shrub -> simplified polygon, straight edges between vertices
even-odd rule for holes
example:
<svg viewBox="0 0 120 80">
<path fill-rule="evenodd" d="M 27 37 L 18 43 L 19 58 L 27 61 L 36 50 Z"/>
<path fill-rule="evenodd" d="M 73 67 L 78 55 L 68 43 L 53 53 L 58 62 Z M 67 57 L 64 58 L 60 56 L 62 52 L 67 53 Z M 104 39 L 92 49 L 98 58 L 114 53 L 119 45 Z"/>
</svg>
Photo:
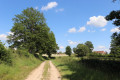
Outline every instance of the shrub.
<svg viewBox="0 0 120 80">
<path fill-rule="evenodd" d="M 1 41 L 0 44 L 0 60 L 8 64 L 11 64 L 12 62 L 11 55 L 10 54 L 10 50 L 6 49 L 2 43 Z"/>
<path fill-rule="evenodd" d="M 30 55 L 30 53 L 25 49 L 17 49 L 16 52 L 18 54 L 21 56 L 29 57 Z"/>
</svg>

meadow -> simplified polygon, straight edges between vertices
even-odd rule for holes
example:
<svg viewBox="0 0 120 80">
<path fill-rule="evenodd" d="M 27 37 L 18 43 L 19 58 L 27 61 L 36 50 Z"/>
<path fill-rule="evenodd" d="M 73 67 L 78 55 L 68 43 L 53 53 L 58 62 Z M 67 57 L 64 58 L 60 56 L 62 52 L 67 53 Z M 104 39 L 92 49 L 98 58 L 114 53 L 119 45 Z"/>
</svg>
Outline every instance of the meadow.
<svg viewBox="0 0 120 80">
<path fill-rule="evenodd" d="M 120 78 L 119 73 L 115 73 L 117 74 L 110 72 L 112 71 L 106 72 L 109 68 L 111 66 L 107 66 L 107 69 L 105 64 L 104 63 L 104 67 L 103 64 L 99 64 L 98 62 L 99 66 L 93 66 L 95 65 L 91 66 L 91 65 L 87 63 L 86 65 L 86 60 L 80 59 L 82 58 L 70 57 L 59 57 L 57 58 L 52 60 L 55 65 L 56 65 L 60 72 L 62 76 L 62 80 L 120 80 Z M 102 67 L 106 68 L 107 70 L 105 71 L 100 69 L 104 68 Z"/>
</svg>

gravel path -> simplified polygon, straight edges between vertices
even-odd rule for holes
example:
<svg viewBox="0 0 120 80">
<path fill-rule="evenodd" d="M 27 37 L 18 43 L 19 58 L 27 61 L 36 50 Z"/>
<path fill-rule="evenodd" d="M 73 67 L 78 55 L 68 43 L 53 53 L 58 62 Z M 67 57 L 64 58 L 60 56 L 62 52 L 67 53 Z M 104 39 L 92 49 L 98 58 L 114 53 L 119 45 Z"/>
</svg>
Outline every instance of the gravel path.
<svg viewBox="0 0 120 80">
<path fill-rule="evenodd" d="M 31 72 L 25 80 L 46 80 L 46 78 L 47 77 L 49 76 L 49 79 L 48 77 L 47 80 L 61 80 L 61 77 L 59 72 L 56 67 L 55 67 L 51 61 L 48 62 L 44 61 L 46 62 L 41 63 L 41 65 Z M 44 68 L 45 68 L 47 62 L 48 65 L 49 63 L 49 67 L 47 72 L 46 72 L 47 76 L 45 77 L 46 76 L 43 76 L 44 71 L 46 71 Z"/>
</svg>

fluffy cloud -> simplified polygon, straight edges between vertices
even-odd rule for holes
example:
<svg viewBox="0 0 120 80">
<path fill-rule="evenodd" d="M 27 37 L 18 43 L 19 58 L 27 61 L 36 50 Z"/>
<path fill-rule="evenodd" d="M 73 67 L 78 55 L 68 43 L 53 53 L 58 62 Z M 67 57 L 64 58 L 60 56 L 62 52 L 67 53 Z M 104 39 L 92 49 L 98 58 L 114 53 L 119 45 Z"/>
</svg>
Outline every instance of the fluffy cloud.
<svg viewBox="0 0 120 80">
<path fill-rule="evenodd" d="M 46 11 L 53 8 L 57 6 L 59 4 L 56 2 L 52 2 L 48 3 L 45 7 L 44 5 L 41 9 L 43 12 L 45 10 Z"/>
<path fill-rule="evenodd" d="M 80 27 L 80 30 L 79 28 L 78 32 L 82 32 L 86 30 L 86 28 L 84 27 Z"/>
<path fill-rule="evenodd" d="M 58 47 L 61 49 L 64 49 L 64 47 L 62 46 Z"/>
<path fill-rule="evenodd" d="M 89 18 L 91 20 L 87 21 L 87 25 L 95 26 L 96 27 L 105 27 L 103 26 L 107 25 L 107 20 L 103 17 L 105 16 L 96 16 L 98 17 L 94 16 Z"/>
<path fill-rule="evenodd" d="M 7 39 L 7 35 L 3 34 L 0 35 L 0 40 L 6 40 Z"/>
<path fill-rule="evenodd" d="M 101 31 L 106 31 L 106 28 L 102 28 L 104 29 L 101 29 Z"/>
<path fill-rule="evenodd" d="M 75 33 L 76 32 L 76 28 L 74 27 L 72 28 L 71 28 L 67 31 L 70 33 Z"/>
<path fill-rule="evenodd" d="M 98 46 L 99 49 L 105 49 L 105 46 Z"/>
<path fill-rule="evenodd" d="M 78 42 L 73 42 L 75 41 L 68 40 L 68 42 L 71 46 L 72 45 L 78 44 Z"/>
<path fill-rule="evenodd" d="M 56 12 L 61 12 L 65 10 L 63 9 L 62 7 L 61 9 L 57 9 Z"/>
<path fill-rule="evenodd" d="M 113 30 L 112 28 L 110 32 L 120 32 L 120 29 L 118 28 L 113 28 Z"/>
</svg>

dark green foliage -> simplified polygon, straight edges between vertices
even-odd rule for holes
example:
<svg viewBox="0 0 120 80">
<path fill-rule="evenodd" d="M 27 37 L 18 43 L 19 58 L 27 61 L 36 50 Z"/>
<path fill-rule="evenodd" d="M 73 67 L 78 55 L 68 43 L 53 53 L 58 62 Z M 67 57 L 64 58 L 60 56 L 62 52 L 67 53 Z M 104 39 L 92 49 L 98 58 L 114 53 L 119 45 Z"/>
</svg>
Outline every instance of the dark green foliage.
<svg viewBox="0 0 120 80">
<path fill-rule="evenodd" d="M 7 50 L 2 43 L 1 41 L 0 43 L 0 60 L 6 63 L 7 64 L 11 64 L 12 62 L 10 52 L 11 54 L 10 50 Z"/>
<path fill-rule="evenodd" d="M 115 26 L 120 26 L 120 10 L 116 11 L 109 12 L 111 13 L 110 14 L 106 16 L 106 20 L 110 21 L 113 20 L 114 20 L 113 23 Z"/>
<path fill-rule="evenodd" d="M 76 53 L 76 48 L 73 48 L 73 52 Z"/>
<path fill-rule="evenodd" d="M 29 52 L 25 49 L 17 49 L 17 50 L 13 52 L 17 53 L 19 56 L 23 57 L 21 56 L 29 57 L 30 56 Z"/>
<path fill-rule="evenodd" d="M 37 10 L 33 8 L 28 8 L 24 10 L 23 10 L 21 14 L 16 15 L 14 19 L 13 17 L 14 25 L 11 30 L 11 31 L 13 34 L 12 36 L 12 34 L 8 36 L 8 38 L 7 42 L 12 45 L 9 47 L 13 48 L 17 48 L 18 49 L 22 47 L 23 48 L 27 49 L 29 52 L 30 53 L 34 54 L 37 53 L 41 53 L 39 54 L 47 53 L 50 57 L 51 53 L 54 53 L 58 47 L 56 43 L 55 37 L 53 31 L 52 33 L 46 23 L 46 21 L 44 17 L 43 13 L 41 13 Z"/>
<path fill-rule="evenodd" d="M 84 58 L 81 60 L 83 64 L 84 64 L 88 67 L 90 68 L 90 67 L 94 69 L 99 70 L 106 73 L 111 74 L 120 74 L 120 59 L 118 60 L 111 59 L 113 60 L 109 59 L 105 58 L 107 59 L 102 58 L 104 59 L 100 58 L 102 59 L 98 58 Z"/>
<path fill-rule="evenodd" d="M 70 56 L 71 56 L 72 52 L 71 47 L 69 46 L 67 46 L 66 49 L 65 55 L 66 54 Z"/>
<path fill-rule="evenodd" d="M 89 49 L 86 45 L 82 44 L 78 44 L 75 51 L 78 57 L 79 57 L 82 56 L 80 57 L 84 56 L 89 53 Z"/>
<path fill-rule="evenodd" d="M 120 55 L 120 33 L 116 33 L 118 32 L 114 33 L 113 34 L 111 37 L 112 38 L 111 45 L 111 52 L 109 53 L 116 55 Z"/>
<path fill-rule="evenodd" d="M 94 48 L 94 47 L 91 41 L 86 41 L 85 43 L 86 47 L 87 45 L 89 49 L 89 53 L 92 53 L 92 51 Z"/>
</svg>

